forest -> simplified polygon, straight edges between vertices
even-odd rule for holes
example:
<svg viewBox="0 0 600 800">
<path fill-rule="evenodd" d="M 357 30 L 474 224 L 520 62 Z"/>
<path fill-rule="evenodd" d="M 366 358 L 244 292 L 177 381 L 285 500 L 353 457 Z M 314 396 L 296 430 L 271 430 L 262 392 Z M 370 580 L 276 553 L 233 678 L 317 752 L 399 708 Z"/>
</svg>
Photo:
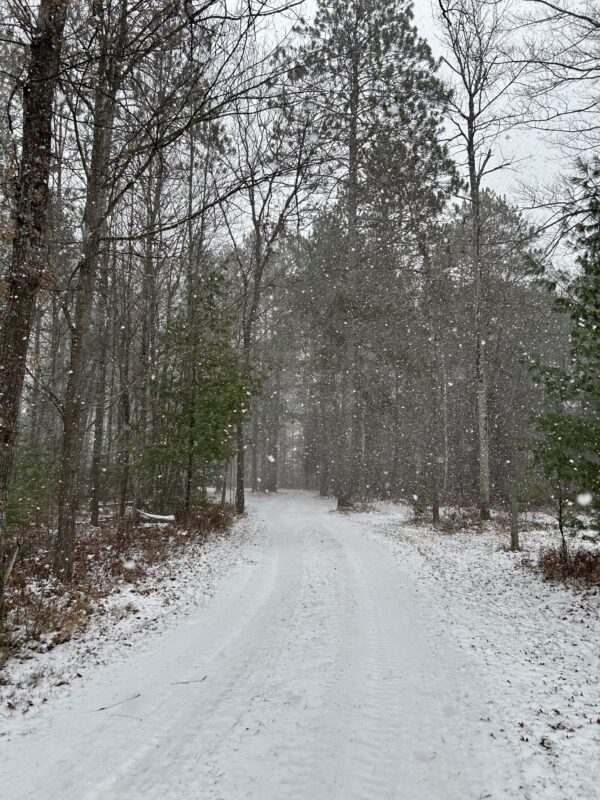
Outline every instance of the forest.
<svg viewBox="0 0 600 800">
<path fill-rule="evenodd" d="M 474 508 L 483 522 L 498 508 L 553 508 L 563 530 L 597 517 L 600 507 L 600 10 L 592 0 L 435 0 L 440 41 L 430 44 L 419 32 L 410 0 L 319 0 L 315 5 L 286 0 L 1 0 L 0 95 L 0 603 L 28 531 L 43 531 L 48 543 L 48 572 L 60 585 L 72 581 L 79 531 L 114 525 L 139 513 L 187 521 L 213 503 L 232 504 L 243 515 L 248 494 L 303 488 L 336 498 L 339 511 L 360 508 L 371 500 L 402 500 L 435 523 L 449 506 Z M 498 176 L 508 172 L 516 182 L 527 167 L 510 143 L 517 140 L 554 148 L 560 171 L 524 180 L 511 196 L 498 190 Z"/>
</svg>

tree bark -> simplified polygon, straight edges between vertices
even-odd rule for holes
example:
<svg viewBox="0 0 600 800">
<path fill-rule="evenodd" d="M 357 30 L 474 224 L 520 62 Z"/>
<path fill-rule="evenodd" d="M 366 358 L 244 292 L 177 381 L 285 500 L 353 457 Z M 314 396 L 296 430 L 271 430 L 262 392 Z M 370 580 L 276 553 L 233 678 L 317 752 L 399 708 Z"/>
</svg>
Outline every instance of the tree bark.
<svg viewBox="0 0 600 800">
<path fill-rule="evenodd" d="M 519 510 L 517 488 L 512 480 L 509 491 L 510 523 L 511 545 L 511 551 L 520 551 L 519 528 L 518 516 Z"/>
<path fill-rule="evenodd" d="M 480 177 L 477 171 L 475 149 L 475 108 L 473 95 L 469 99 L 469 116 L 467 122 L 467 148 L 471 210 L 473 265 L 475 285 L 475 344 L 476 348 L 475 365 L 479 465 L 479 499 L 480 519 L 490 520 L 490 483 L 489 450 L 485 340 L 483 332 L 483 299 L 481 249 L 481 216 L 480 193 Z"/>
<path fill-rule="evenodd" d="M 5 614 L 4 603 L 4 589 L 8 581 L 19 551 L 19 545 L 16 541 L 4 554 L 0 560 L 0 638 L 4 631 Z"/>
<path fill-rule="evenodd" d="M 264 488 L 266 491 L 272 493 L 277 492 L 278 480 L 279 440 L 280 414 L 280 401 L 279 397 L 280 387 L 280 376 L 278 367 L 275 376 L 275 386 L 274 397 L 269 398 L 272 405 L 271 412 L 271 419 L 269 420 L 268 447 L 266 471 L 266 480 Z"/>
<path fill-rule="evenodd" d="M 71 580 L 77 506 L 85 359 L 90 315 L 94 293 L 94 287 L 106 219 L 109 184 L 108 166 L 111 151 L 117 92 L 119 87 L 127 18 L 127 1 L 123 0 L 116 41 L 112 41 L 109 31 L 102 30 L 99 69 L 94 104 L 93 142 L 84 216 L 85 239 L 83 245 L 83 255 L 80 263 L 76 293 L 74 318 L 71 328 L 70 366 L 65 400 L 60 492 L 58 506 L 58 530 L 54 558 L 54 574 L 65 581 Z M 101 12 L 99 24 L 110 24 Z"/>
<path fill-rule="evenodd" d="M 221 495 L 221 500 L 220 502 L 221 506 L 225 506 L 226 502 L 227 484 L 227 479 L 229 464 L 229 462 L 225 462 L 224 470 L 222 478 Z"/>
<path fill-rule="evenodd" d="M 194 398 L 192 391 L 191 393 L 188 424 L 187 459 L 185 486 L 185 496 L 184 507 L 185 517 L 188 518 L 191 510 L 192 491 L 194 470 L 194 451 L 195 441 L 194 437 L 195 423 L 195 415 L 193 402 Z M 191 384 L 192 390 L 195 382 L 195 369 L 192 369 Z"/>
<path fill-rule="evenodd" d="M 54 101 L 59 74 L 65 24 L 69 4 L 68 0 L 40 0 L 37 19 L 29 50 L 29 65 L 23 89 L 23 128 L 22 149 L 15 195 L 14 232 L 11 260 L 5 283 L 0 289 L 5 295 L 3 312 L 0 322 L 0 563 L 9 561 L 13 549 L 4 540 L 6 507 L 12 479 L 20 402 L 25 373 L 28 347 L 39 288 L 49 278 L 48 251 L 49 180 L 52 152 L 52 126 Z M 4 590 L 10 571 L 0 579 L 0 628 L 3 624 Z"/>
<path fill-rule="evenodd" d="M 98 342 L 99 350 L 95 391 L 94 425 L 91 474 L 90 478 L 91 488 L 90 511 L 90 521 L 93 526 L 99 526 L 99 511 L 102 477 L 102 455 L 103 451 L 107 368 L 108 329 L 106 318 L 107 314 L 107 300 L 108 284 L 106 270 L 102 270 L 98 309 Z"/>
<path fill-rule="evenodd" d="M 258 411 L 255 409 L 253 416 L 252 430 L 251 459 L 251 489 L 254 494 L 258 491 L 258 449 L 259 427 Z"/>
<path fill-rule="evenodd" d="M 129 256 L 129 267 L 123 291 L 124 296 L 122 324 L 120 332 L 120 348 L 118 360 L 119 382 L 119 398 L 117 422 L 118 442 L 118 461 L 120 472 L 118 503 L 118 515 L 121 520 L 125 517 L 129 480 L 130 456 L 131 440 L 131 418 L 130 377 L 130 353 L 132 296 L 131 275 L 132 255 L 130 251 Z"/>
<path fill-rule="evenodd" d="M 49 178 L 51 162 L 53 109 L 61 57 L 64 28 L 69 4 L 68 0 L 41 0 L 36 25 L 29 50 L 29 66 L 23 89 L 23 142 L 16 189 L 12 254 L 6 282 L 4 308 L 0 325 L 0 532 L 4 529 L 6 504 L 11 482 L 20 401 L 26 366 L 26 359 L 38 289 L 49 277 L 47 254 L 47 238 L 49 203 Z"/>
<path fill-rule="evenodd" d="M 244 474 L 245 466 L 245 453 L 244 430 L 243 422 L 240 420 L 237 425 L 236 434 L 236 443 L 237 451 L 236 460 L 237 464 L 236 479 L 235 512 L 240 515 L 245 512 L 245 478 Z"/>
<path fill-rule="evenodd" d="M 440 494 L 439 490 L 440 484 L 439 478 L 440 466 L 437 457 L 433 459 L 431 471 L 432 477 L 432 519 L 435 524 L 440 521 Z"/>
<path fill-rule="evenodd" d="M 341 424 L 344 429 L 340 438 L 340 451 L 338 461 L 337 497 L 338 509 L 352 507 L 356 486 L 358 435 L 357 426 L 355 374 L 356 344 L 354 340 L 354 328 L 352 315 L 347 312 L 344 327 L 346 340 L 342 360 L 343 379 L 342 384 L 342 412 Z M 358 140 L 358 121 L 360 96 L 359 75 L 359 55 L 356 42 L 352 53 L 349 119 L 347 194 L 348 250 L 346 260 L 346 286 L 351 295 L 357 290 L 355 285 L 358 260 L 358 171 L 359 163 Z"/>
<path fill-rule="evenodd" d="M 41 350 L 41 340 L 42 312 L 38 310 L 35 321 L 34 341 L 33 352 L 31 395 L 30 404 L 29 437 L 29 446 L 33 449 L 37 449 L 39 434 L 39 419 L 41 400 L 41 387 L 40 383 L 41 375 L 41 366 L 40 362 Z"/>
</svg>

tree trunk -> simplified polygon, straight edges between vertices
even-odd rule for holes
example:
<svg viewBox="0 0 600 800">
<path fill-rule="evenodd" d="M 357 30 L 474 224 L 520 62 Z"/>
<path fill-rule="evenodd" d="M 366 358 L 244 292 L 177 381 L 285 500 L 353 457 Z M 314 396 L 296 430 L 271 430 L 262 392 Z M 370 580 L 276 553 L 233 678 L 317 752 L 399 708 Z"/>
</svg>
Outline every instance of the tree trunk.
<svg viewBox="0 0 600 800">
<path fill-rule="evenodd" d="M 272 493 L 277 492 L 278 476 L 279 444 L 280 407 L 279 402 L 279 376 L 277 373 L 274 404 L 271 417 L 269 421 L 269 428 L 268 447 L 266 471 L 266 484 L 263 488 L 268 492 Z"/>
<path fill-rule="evenodd" d="M 49 177 L 51 164 L 53 107 L 58 78 L 68 0 L 41 0 L 35 28 L 29 49 L 29 66 L 23 89 L 23 141 L 15 199 L 14 232 L 11 262 L 6 278 L 4 311 L 0 323 L 0 535 L 4 528 L 6 503 L 11 482 L 19 407 L 25 371 L 28 345 L 39 286 L 48 280 L 47 237 L 49 201 Z"/>
<path fill-rule="evenodd" d="M 467 138 L 467 147 L 471 209 L 473 265 L 475 286 L 475 338 L 476 350 L 475 365 L 479 467 L 479 497 L 480 519 L 490 520 L 490 488 L 487 389 L 485 349 L 485 340 L 483 332 L 483 298 L 481 248 L 481 217 L 479 176 L 477 172 L 475 146 L 475 129 L 474 124 L 475 116 L 474 101 L 471 96 L 469 103 L 469 112 Z"/>
<path fill-rule="evenodd" d="M 236 479 L 235 512 L 240 515 L 245 513 L 245 478 L 244 474 L 245 468 L 245 453 L 244 430 L 243 422 L 240 420 L 237 425 L 236 434 L 236 438 L 237 456 L 236 460 L 237 464 Z"/>
<path fill-rule="evenodd" d="M 99 350 L 95 391 L 94 428 L 93 436 L 92 463 L 90 481 L 91 485 L 90 516 L 91 525 L 99 526 L 99 508 L 102 478 L 102 460 L 104 436 L 104 428 L 106 393 L 107 361 L 108 329 L 106 314 L 108 284 L 106 270 L 102 270 L 98 309 L 98 344 Z"/>
<path fill-rule="evenodd" d="M 30 408 L 29 433 L 29 446 L 34 450 L 38 450 L 39 430 L 39 420 L 41 400 L 41 388 L 40 384 L 41 374 L 41 366 L 40 362 L 41 352 L 41 342 L 42 312 L 38 310 L 36 317 L 35 324 L 34 342 L 32 364 L 32 378 Z"/>
<path fill-rule="evenodd" d="M 0 559 L 0 645 L 4 628 L 5 616 L 4 601 L 4 589 L 8 581 L 19 551 L 19 547 L 18 543 L 13 543 L 6 551 Z"/>
<path fill-rule="evenodd" d="M 345 429 L 340 439 L 341 449 L 338 465 L 338 490 L 337 497 L 339 509 L 352 507 L 355 489 L 357 464 L 356 459 L 358 443 L 358 432 L 356 428 L 356 413 L 355 370 L 356 346 L 354 340 L 354 328 L 352 316 L 348 313 L 344 323 L 346 339 L 342 363 L 344 378 L 342 382 L 342 398 L 343 410 L 341 422 Z M 351 293 L 357 290 L 355 285 L 358 260 L 358 176 L 359 160 L 358 137 L 358 121 L 360 96 L 359 75 L 359 52 L 355 43 L 352 55 L 349 117 L 347 196 L 348 251 L 346 261 L 346 288 Z"/>
<path fill-rule="evenodd" d="M 119 500 L 118 511 L 118 515 L 121 520 L 125 517 L 129 484 L 130 460 L 130 433 L 131 425 L 129 389 L 123 388 L 121 392 L 121 415 L 122 419 L 121 428 L 121 435 L 119 459 L 120 467 Z"/>
<path fill-rule="evenodd" d="M 251 460 L 251 489 L 254 494 L 258 491 L 258 448 L 259 428 L 258 411 L 255 409 L 253 416 Z"/>
<path fill-rule="evenodd" d="M 321 497 L 327 497 L 329 493 L 331 472 L 331 451 L 330 438 L 331 434 L 327 412 L 327 406 L 323 387 L 321 385 L 319 395 L 319 416 L 318 471 L 319 493 Z"/>
<path fill-rule="evenodd" d="M 118 444 L 119 448 L 118 459 L 120 470 L 118 505 L 118 515 L 121 520 L 125 515 L 129 482 L 129 473 L 131 438 L 131 404 L 129 384 L 130 366 L 131 307 L 131 303 L 126 301 L 124 309 L 124 323 L 121 334 L 121 350 L 119 356 L 119 398 L 118 421 Z M 125 290 L 126 299 L 131 297 L 131 290 L 129 272 Z"/>
<path fill-rule="evenodd" d="M 227 482 L 227 478 L 229 463 L 225 462 L 224 470 L 223 474 L 221 492 L 221 500 L 220 502 L 221 506 L 225 506 L 226 502 Z"/>
<path fill-rule="evenodd" d="M 352 389 L 348 387 L 349 378 L 348 369 L 344 369 L 342 373 L 340 392 L 340 420 L 338 432 L 336 459 L 337 474 L 335 492 L 337 500 L 338 510 L 350 508 L 353 502 L 352 471 L 350 461 L 352 450 L 352 414 L 353 410 Z"/>
<path fill-rule="evenodd" d="M 440 353 L 438 330 L 441 328 L 436 317 L 436 312 L 441 300 L 437 287 L 427 239 L 419 232 L 419 247 L 423 258 L 425 295 L 424 300 L 428 339 L 431 346 L 431 362 L 429 373 L 432 382 L 429 389 L 431 401 L 431 412 L 429 437 L 431 446 L 430 451 L 431 492 L 432 517 L 434 522 L 438 522 L 440 517 L 440 468 L 447 458 L 441 455 L 442 428 L 446 425 L 443 410 L 444 401 L 445 381 L 443 366 L 443 357 Z"/>
<path fill-rule="evenodd" d="M 191 510 L 192 487 L 193 483 L 194 463 L 194 435 L 195 417 L 192 403 L 190 404 L 189 427 L 187 447 L 188 448 L 187 457 L 187 461 L 185 485 L 185 496 L 184 509 L 185 517 L 188 518 Z"/>
<path fill-rule="evenodd" d="M 121 75 L 120 66 L 126 30 L 127 2 L 122 2 L 118 42 L 112 43 L 108 32 L 103 31 L 94 112 L 93 142 L 84 216 L 84 228 L 86 232 L 76 291 L 74 320 L 71 329 L 70 367 L 65 400 L 60 492 L 58 506 L 58 528 L 54 559 L 55 576 L 67 581 L 71 579 L 78 494 L 79 462 L 80 458 L 82 406 L 86 349 L 97 268 L 106 219 L 109 184 L 108 166 L 111 151 L 116 100 Z"/>
<path fill-rule="evenodd" d="M 432 518 L 434 523 L 440 522 L 440 471 L 441 465 L 439 457 L 434 457 L 432 464 Z"/>
<path fill-rule="evenodd" d="M 518 516 L 519 508 L 517 492 L 516 486 L 511 481 L 509 498 L 510 512 L 511 551 L 519 551 L 520 549 Z"/>
<path fill-rule="evenodd" d="M 58 503 L 58 530 L 54 561 L 54 571 L 56 576 L 66 581 L 72 578 L 72 563 L 77 505 L 78 484 L 81 437 L 80 433 L 83 401 L 85 353 L 85 336 L 88 324 L 87 320 L 92 302 L 94 273 L 91 259 L 93 254 L 89 251 L 80 266 L 80 272 L 75 317 L 71 335 L 71 347 L 68 378 L 63 419 L 63 438 L 61 462 L 60 487 Z"/>
<path fill-rule="evenodd" d="M 22 148 L 15 197 L 14 232 L 11 260 L 4 287 L 6 297 L 0 325 L 0 564 L 9 562 L 13 550 L 4 541 L 6 507 L 12 478 L 20 401 L 26 367 L 26 358 L 38 291 L 42 283 L 48 279 L 47 238 L 49 202 L 49 177 L 51 164 L 53 107 L 59 72 L 68 0 L 40 0 L 36 25 L 29 49 L 29 65 L 23 89 Z M 3 624 L 4 604 L 4 590 L 9 573 L 5 572 L 0 581 L 0 628 Z"/>
</svg>

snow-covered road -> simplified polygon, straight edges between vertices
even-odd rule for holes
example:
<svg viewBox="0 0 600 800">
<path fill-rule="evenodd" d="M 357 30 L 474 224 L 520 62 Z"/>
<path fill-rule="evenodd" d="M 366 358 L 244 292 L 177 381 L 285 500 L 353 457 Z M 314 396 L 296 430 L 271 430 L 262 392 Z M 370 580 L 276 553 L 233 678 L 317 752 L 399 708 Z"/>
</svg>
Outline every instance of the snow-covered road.
<svg viewBox="0 0 600 800">
<path fill-rule="evenodd" d="M 452 640 L 428 587 L 417 584 L 387 550 L 365 532 L 368 523 L 330 513 L 331 503 L 302 492 L 252 500 L 251 512 L 259 520 L 256 560 L 237 564 L 222 581 L 213 600 L 196 615 L 187 618 L 121 663 L 101 668 L 96 676 L 19 729 L 0 739 L 0 795 L 7 800 L 281 800 L 472 800 L 526 797 L 519 789 L 521 781 L 509 744 L 490 736 L 487 677 Z"/>
</svg>

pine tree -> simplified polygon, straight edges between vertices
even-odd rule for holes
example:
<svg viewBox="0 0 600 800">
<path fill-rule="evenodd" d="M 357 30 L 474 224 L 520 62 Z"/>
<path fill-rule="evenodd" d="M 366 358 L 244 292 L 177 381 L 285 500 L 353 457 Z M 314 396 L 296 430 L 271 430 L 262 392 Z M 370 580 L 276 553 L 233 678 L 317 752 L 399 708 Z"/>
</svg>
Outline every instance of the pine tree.
<svg viewBox="0 0 600 800">
<path fill-rule="evenodd" d="M 150 500 L 153 509 L 188 516 L 195 506 L 203 502 L 207 479 L 215 479 L 220 473 L 222 462 L 228 460 L 233 452 L 233 432 L 249 390 L 238 370 L 235 354 L 231 341 L 231 320 L 222 309 L 223 277 L 217 269 L 208 267 L 194 281 L 193 304 L 175 315 L 165 332 L 163 344 L 169 360 L 158 380 L 158 403 L 155 441 L 147 445 L 139 462 L 133 466 L 142 476 L 153 477 Z"/>
<path fill-rule="evenodd" d="M 561 514 L 565 505 L 593 511 L 597 516 L 600 511 L 600 213 L 600 159 L 596 158 L 590 165 L 580 164 L 580 174 L 572 181 L 581 193 L 581 199 L 569 212 L 579 218 L 575 228 L 575 245 L 577 249 L 578 274 L 568 282 L 556 301 L 557 310 L 566 313 L 571 319 L 570 351 L 568 363 L 564 369 L 557 367 L 544 368 L 543 378 L 549 398 L 554 402 L 554 408 L 538 417 L 538 428 L 542 436 L 536 447 L 537 455 L 547 475 L 555 481 Z"/>
<path fill-rule="evenodd" d="M 359 317 L 367 308 L 369 299 L 363 291 L 372 277 L 366 233 L 372 213 L 372 199 L 391 189 L 397 201 L 390 203 L 389 214 L 397 214 L 403 189 L 433 153 L 446 161 L 446 154 L 437 142 L 441 112 L 447 100 L 446 90 L 436 75 L 436 65 L 428 44 L 420 38 L 413 22 L 412 4 L 403 0 L 354 0 L 348 2 L 320 3 L 312 26 L 306 30 L 306 44 L 301 54 L 304 67 L 297 72 L 304 83 L 304 92 L 322 136 L 328 174 L 334 178 L 338 189 L 337 224 L 343 234 L 341 274 L 337 293 L 339 306 L 346 311 L 339 319 L 337 351 L 335 355 L 339 402 L 337 430 L 333 432 L 337 453 L 335 492 L 340 509 L 352 505 L 364 483 L 361 464 L 362 422 L 366 414 L 361 385 L 366 354 L 361 346 Z M 394 147 L 394 165 L 390 164 L 390 146 Z"/>
</svg>

